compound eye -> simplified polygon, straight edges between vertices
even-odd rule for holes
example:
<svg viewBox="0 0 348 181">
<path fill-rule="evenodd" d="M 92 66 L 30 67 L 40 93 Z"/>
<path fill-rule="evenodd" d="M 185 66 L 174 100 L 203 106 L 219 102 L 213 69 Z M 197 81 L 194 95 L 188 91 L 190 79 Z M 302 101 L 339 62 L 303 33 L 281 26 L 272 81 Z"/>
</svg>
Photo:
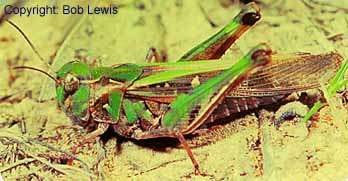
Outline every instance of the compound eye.
<svg viewBox="0 0 348 181">
<path fill-rule="evenodd" d="M 76 91 L 78 89 L 79 85 L 79 79 L 75 76 L 71 74 L 68 74 L 65 79 L 64 82 L 64 88 L 67 93 L 72 93 Z"/>
</svg>

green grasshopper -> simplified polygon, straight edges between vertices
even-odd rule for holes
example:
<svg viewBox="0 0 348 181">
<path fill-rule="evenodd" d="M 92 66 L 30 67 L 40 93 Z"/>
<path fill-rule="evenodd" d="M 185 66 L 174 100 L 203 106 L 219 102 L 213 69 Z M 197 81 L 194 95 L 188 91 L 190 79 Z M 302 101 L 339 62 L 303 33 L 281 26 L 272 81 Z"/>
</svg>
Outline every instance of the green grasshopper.
<svg viewBox="0 0 348 181">
<path fill-rule="evenodd" d="M 341 63 L 342 57 L 335 53 L 331 53 L 316 55 L 307 54 L 285 55 L 272 55 L 271 49 L 265 44 L 258 45 L 234 64 L 232 62 L 219 60 L 231 45 L 245 32 L 261 18 L 260 12 L 256 4 L 252 3 L 245 6 L 237 16 L 221 30 L 205 41 L 189 51 L 175 63 L 168 63 L 162 62 L 142 64 L 122 64 L 109 67 L 91 67 L 84 63 L 76 61 L 67 63 L 58 70 L 55 77 L 41 70 L 26 66 L 16 67 L 37 70 L 47 75 L 56 82 L 56 97 L 60 108 L 76 123 L 84 127 L 91 132 L 78 146 L 74 147 L 74 151 L 84 143 L 92 141 L 111 127 L 120 136 L 138 140 L 165 137 L 177 138 L 187 152 L 195 168 L 195 172 L 199 173 L 199 165 L 195 158 L 184 137 L 194 132 L 206 123 L 228 117 L 231 113 L 236 113 L 277 102 L 294 92 L 320 87 L 317 76 L 326 71 L 336 71 Z"/>
</svg>

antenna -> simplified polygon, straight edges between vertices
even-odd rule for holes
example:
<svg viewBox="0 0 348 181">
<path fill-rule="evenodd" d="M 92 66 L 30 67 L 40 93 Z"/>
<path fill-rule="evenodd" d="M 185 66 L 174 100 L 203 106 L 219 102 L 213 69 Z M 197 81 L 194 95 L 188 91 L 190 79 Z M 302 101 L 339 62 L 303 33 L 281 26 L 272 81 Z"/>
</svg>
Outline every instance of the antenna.
<svg viewBox="0 0 348 181">
<path fill-rule="evenodd" d="M 28 66 L 17 66 L 13 68 L 16 69 L 27 69 L 36 71 L 40 72 L 44 74 L 56 82 L 57 84 L 61 82 L 48 73 L 44 71 L 43 70 Z"/>
<path fill-rule="evenodd" d="M 40 59 L 47 67 L 47 68 L 53 72 L 54 72 L 51 68 L 50 66 L 44 59 L 37 50 L 33 44 L 21 29 L 13 22 L 7 19 L 8 20 L 4 20 L 7 22 L 15 28 L 24 38 L 30 46 L 35 53 Z"/>
</svg>

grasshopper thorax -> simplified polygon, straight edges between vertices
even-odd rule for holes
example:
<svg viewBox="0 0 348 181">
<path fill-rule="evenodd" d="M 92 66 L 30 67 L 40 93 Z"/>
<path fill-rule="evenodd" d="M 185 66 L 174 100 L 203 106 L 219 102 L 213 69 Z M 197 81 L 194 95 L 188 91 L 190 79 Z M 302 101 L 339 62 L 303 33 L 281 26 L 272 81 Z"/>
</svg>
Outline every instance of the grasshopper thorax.
<svg viewBox="0 0 348 181">
<path fill-rule="evenodd" d="M 108 67 L 90 67 L 84 63 L 73 61 L 75 62 L 70 62 L 61 67 L 56 73 L 57 77 L 56 86 L 57 101 L 59 106 L 74 122 L 84 127 L 93 125 L 92 122 L 116 122 L 120 119 L 118 114 L 120 107 L 115 105 L 121 105 L 124 92 L 129 85 L 142 75 L 142 68 L 134 64 L 124 64 Z"/>
<path fill-rule="evenodd" d="M 91 78 L 91 71 L 88 65 L 83 63 L 77 62 L 70 62 L 66 64 L 56 72 L 56 78 L 45 71 L 33 67 L 27 66 L 18 66 L 13 69 L 28 69 L 37 71 L 43 73 L 51 79 L 55 81 L 56 87 L 56 97 L 60 108 L 75 122 L 79 124 L 86 122 L 89 118 L 89 110 L 90 90 L 90 86 L 88 82 Z"/>
</svg>

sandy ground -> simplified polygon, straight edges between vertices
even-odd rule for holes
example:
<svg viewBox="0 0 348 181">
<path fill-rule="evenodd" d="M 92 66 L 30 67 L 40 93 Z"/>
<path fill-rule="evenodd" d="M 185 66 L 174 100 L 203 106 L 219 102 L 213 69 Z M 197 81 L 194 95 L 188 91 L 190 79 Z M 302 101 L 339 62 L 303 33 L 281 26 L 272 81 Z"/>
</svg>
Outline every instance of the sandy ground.
<svg viewBox="0 0 348 181">
<path fill-rule="evenodd" d="M 252 179 L 269 180 L 343 180 L 348 178 L 348 142 L 347 111 L 337 98 L 331 105 L 321 110 L 319 120 L 309 134 L 304 122 L 290 122 L 283 124 L 278 130 L 268 121 L 273 113 L 265 110 L 258 110 L 250 114 L 234 120 L 214 136 L 224 138 L 205 146 L 194 148 L 193 151 L 205 176 L 194 176 L 191 163 L 184 150 L 173 146 L 157 149 L 128 141 L 117 144 L 117 137 L 112 137 L 105 143 L 97 142 L 79 150 L 78 159 L 70 166 L 66 164 L 66 156 L 72 146 L 86 134 L 83 129 L 72 125 L 71 121 L 58 109 L 54 97 L 53 83 L 40 74 L 28 71 L 16 72 L 9 68 L 18 65 L 28 65 L 47 70 L 44 63 L 35 55 L 23 38 L 14 28 L 5 23 L 0 27 L 0 162 L 0 173 L 5 180 L 24 179 L 99 180 L 248 180 Z M 136 63 L 144 62 L 144 58 L 149 47 L 154 47 L 167 52 L 169 60 L 176 60 L 186 51 L 218 30 L 239 11 L 239 5 L 226 0 L 172 0 L 168 1 L 152 0 L 127 0 L 113 2 L 120 6 L 119 13 L 113 16 L 67 16 L 61 15 L 40 17 L 36 16 L 11 18 L 29 37 L 47 62 L 53 63 L 50 69 L 55 70 L 78 54 L 88 61 L 96 60 L 97 64 L 108 65 L 127 62 Z M 337 51 L 347 58 L 348 42 L 348 2 L 339 0 L 328 1 L 320 0 L 261 0 L 263 19 L 234 45 L 224 58 L 236 58 L 260 42 L 267 42 L 275 51 L 284 53 L 297 52 L 308 52 L 317 53 Z M 40 2 L 43 6 L 49 2 Z"/>
</svg>

